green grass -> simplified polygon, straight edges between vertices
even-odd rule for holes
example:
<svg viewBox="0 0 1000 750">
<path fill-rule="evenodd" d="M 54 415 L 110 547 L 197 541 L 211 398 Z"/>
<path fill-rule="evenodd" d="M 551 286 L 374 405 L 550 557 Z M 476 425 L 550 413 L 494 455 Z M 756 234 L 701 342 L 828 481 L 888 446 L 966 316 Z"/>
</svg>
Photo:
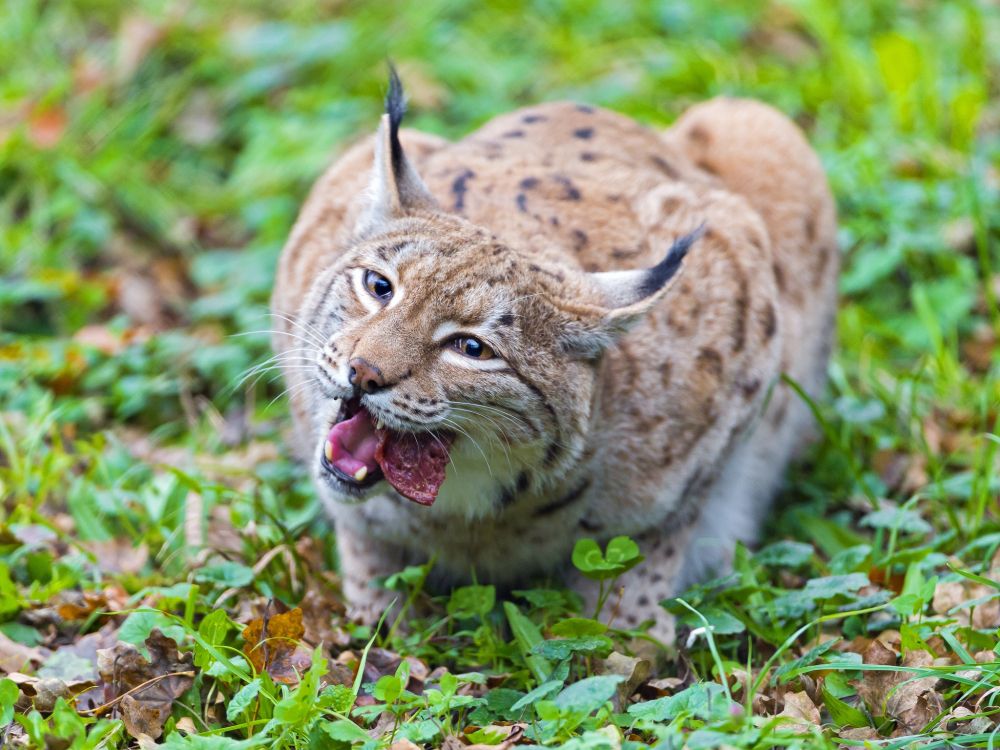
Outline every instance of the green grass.
<svg viewBox="0 0 1000 750">
<path fill-rule="evenodd" d="M 120 672 L 100 677 L 89 644 L 132 643 L 149 652 L 157 685 L 175 696 L 161 741 L 178 748 L 385 746 L 395 741 L 498 744 L 516 722 L 522 743 L 576 748 L 861 746 L 995 747 L 1000 741 L 998 450 L 1000 441 L 1000 10 L 987 0 L 624 2 L 585 1 L 243 4 L 9 0 L 0 31 L 0 668 L 25 675 L 0 681 L 0 720 L 13 740 L 32 747 L 136 747 L 122 703 L 88 712 L 136 683 Z M 838 343 L 828 399 L 814 405 L 823 437 L 790 475 L 760 551 L 738 550 L 733 573 L 664 604 L 682 623 L 681 647 L 648 666 L 641 632 L 620 630 L 612 595 L 596 620 L 562 589 L 531 589 L 502 602 L 487 585 L 432 599 L 422 590 L 427 568 L 409 568 L 386 582 L 409 607 L 377 634 L 346 622 L 337 590 L 335 542 L 322 524 L 309 484 L 283 451 L 287 412 L 274 371 L 242 377 L 268 354 L 267 303 L 277 254 L 310 184 L 336 150 L 375 127 L 390 56 L 397 62 L 414 104 L 410 124 L 455 138 L 509 108 L 546 99 L 579 98 L 664 127 L 690 104 L 720 93 L 760 97 L 796 118 L 820 152 L 838 201 L 844 266 Z M 264 615 L 270 623 L 266 670 L 244 640 L 243 626 Z M 303 609 L 304 633 L 276 616 L 297 606 Z M 632 678 L 627 684 L 606 670 L 608 654 Z M 154 628 L 175 641 L 181 654 L 164 651 Z"/>
</svg>

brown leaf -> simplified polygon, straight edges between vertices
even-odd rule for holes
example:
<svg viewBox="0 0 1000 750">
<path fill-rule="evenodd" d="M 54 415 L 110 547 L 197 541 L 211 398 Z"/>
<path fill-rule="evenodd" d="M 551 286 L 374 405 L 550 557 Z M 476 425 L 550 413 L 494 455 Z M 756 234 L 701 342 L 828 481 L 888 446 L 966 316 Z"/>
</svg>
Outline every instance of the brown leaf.
<svg viewBox="0 0 1000 750">
<path fill-rule="evenodd" d="M 69 622 L 85 619 L 97 610 L 107 610 L 107 601 L 101 592 L 90 591 L 80 592 L 68 591 L 63 601 L 57 605 L 56 611 L 61 620 Z"/>
<path fill-rule="evenodd" d="M 809 697 L 805 691 L 786 693 L 784 697 L 784 707 L 779 716 L 790 719 L 793 723 L 819 725 L 821 720 L 819 710 Z"/>
<path fill-rule="evenodd" d="M 173 702 L 192 686 L 195 672 L 191 669 L 192 653 L 178 654 L 176 642 L 162 634 L 158 629 L 154 629 L 144 643 L 150 654 L 149 660 L 145 659 L 134 645 L 120 642 L 110 649 L 98 651 L 98 668 L 105 687 L 105 699 L 111 701 L 120 698 L 117 706 L 127 730 L 135 739 L 144 734 L 156 739 L 162 734 L 163 723 L 170 714 Z"/>
<path fill-rule="evenodd" d="M 145 734 L 154 739 L 160 736 L 163 726 L 171 712 L 171 704 L 157 701 L 145 701 L 134 697 L 130 694 L 126 694 L 122 698 L 118 706 L 121 717 L 126 729 L 132 737 L 138 738 Z"/>
<path fill-rule="evenodd" d="M 20 672 L 30 672 L 45 659 L 45 654 L 40 649 L 26 646 L 11 639 L 0 632 L 0 671 L 5 673 Z"/>
<path fill-rule="evenodd" d="M 45 713 L 50 712 L 59 698 L 69 699 L 84 693 L 94 687 L 94 683 L 90 681 L 79 681 L 67 682 L 61 679 L 53 677 L 40 678 L 15 672 L 8 674 L 7 678 L 17 685 L 23 696 L 31 700 L 31 704 L 39 711 Z"/>
<path fill-rule="evenodd" d="M 124 18 L 118 31 L 118 54 L 115 69 L 115 80 L 119 83 L 124 83 L 132 77 L 146 57 L 164 36 L 164 28 L 154 20 L 138 13 L 131 13 Z"/>
<path fill-rule="evenodd" d="M 964 340 L 961 345 L 962 360 L 973 373 L 984 374 L 989 371 L 994 354 L 997 350 L 997 340 L 993 328 L 985 323 L 974 330 L 971 338 Z"/>
<path fill-rule="evenodd" d="M 244 645 L 242 650 L 257 672 L 266 671 L 274 681 L 290 685 L 298 683 L 303 672 L 309 669 L 311 662 L 311 653 L 299 645 L 304 633 L 302 622 L 302 609 L 296 608 L 288 612 L 265 616 L 254 620 L 243 630 Z"/>
<path fill-rule="evenodd" d="M 144 542 L 136 546 L 129 540 L 124 537 L 105 541 L 89 541 L 80 543 L 85 549 L 95 555 L 98 569 L 102 572 L 110 574 L 133 573 L 138 573 L 142 571 L 149 558 L 149 551 L 147 546 Z"/>
<path fill-rule="evenodd" d="M 858 694 L 864 701 L 873 715 L 882 716 L 885 712 L 885 705 L 889 691 L 899 682 L 899 673 L 891 671 L 864 671 L 861 680 L 856 683 Z M 863 660 L 865 664 L 889 666 L 897 664 L 897 654 L 878 639 L 874 639 L 863 652 Z"/>
<path fill-rule="evenodd" d="M 53 148 L 61 141 L 68 123 L 68 118 L 64 109 L 56 106 L 37 105 L 31 109 L 27 121 L 27 135 L 30 142 L 40 149 L 48 150 Z"/>
<path fill-rule="evenodd" d="M 936 586 L 932 602 L 932 609 L 937 614 L 946 614 L 950 610 L 957 606 L 966 600 L 965 588 L 961 582 L 955 581 L 953 582 L 944 582 L 940 583 Z"/>
<path fill-rule="evenodd" d="M 934 688 L 939 679 L 935 676 L 913 679 L 913 674 L 908 672 L 892 673 L 897 676 L 898 684 L 887 700 L 887 714 L 896 720 L 899 726 L 908 734 L 918 732 L 944 709 L 942 700 Z M 922 651 L 910 651 L 904 659 L 904 665 L 911 667 L 930 666 L 933 662 L 933 657 Z"/>
<path fill-rule="evenodd" d="M 652 671 L 652 665 L 649 660 L 627 656 L 618 652 L 612 652 L 608 657 L 598 663 L 598 673 L 622 676 L 624 680 L 617 686 L 614 703 L 616 710 L 623 710 L 627 703 L 629 698 L 644 681 L 649 678 Z"/>
<path fill-rule="evenodd" d="M 337 614 L 343 614 L 342 603 L 327 586 L 321 584 L 315 588 L 308 588 L 304 597 L 299 606 L 303 612 L 304 642 L 314 646 L 322 644 L 328 647 L 346 647 L 350 641 L 348 633 L 336 624 Z"/>
</svg>

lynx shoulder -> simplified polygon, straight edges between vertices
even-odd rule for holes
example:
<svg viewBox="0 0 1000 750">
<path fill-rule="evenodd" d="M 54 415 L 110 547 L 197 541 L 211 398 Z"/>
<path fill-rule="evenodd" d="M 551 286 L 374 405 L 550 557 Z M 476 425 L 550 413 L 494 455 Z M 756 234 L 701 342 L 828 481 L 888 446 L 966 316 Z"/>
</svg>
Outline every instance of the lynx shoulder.
<svg viewBox="0 0 1000 750">
<path fill-rule="evenodd" d="M 791 457 L 812 432 L 807 408 L 780 376 L 786 375 L 814 397 L 821 393 L 833 332 L 838 264 L 834 207 L 819 160 L 792 121 L 768 106 L 749 100 L 717 99 L 697 106 L 659 133 L 613 112 L 574 103 L 542 104 L 502 115 L 456 143 L 399 127 L 405 105 L 395 75 L 378 132 L 344 153 L 315 184 L 281 257 L 272 305 L 280 331 L 274 339 L 292 396 L 294 442 L 336 527 L 346 594 L 356 616 L 375 621 L 389 602 L 369 581 L 434 555 L 441 579 L 458 582 L 472 575 L 504 586 L 559 572 L 576 540 L 628 534 L 638 541 L 648 561 L 625 575 L 622 611 L 633 624 L 654 617 L 658 636 L 670 637 L 671 623 L 656 603 L 707 569 L 726 564 L 735 540 L 752 540 Z M 571 581 L 590 597 L 586 581 Z"/>
</svg>

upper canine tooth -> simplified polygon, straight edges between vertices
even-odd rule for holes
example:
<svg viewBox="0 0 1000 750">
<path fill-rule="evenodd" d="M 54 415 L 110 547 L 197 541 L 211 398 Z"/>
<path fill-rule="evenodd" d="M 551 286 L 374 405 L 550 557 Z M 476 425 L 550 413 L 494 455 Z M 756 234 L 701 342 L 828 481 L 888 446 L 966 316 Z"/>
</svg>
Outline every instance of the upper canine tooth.
<svg viewBox="0 0 1000 750">
<path fill-rule="evenodd" d="M 381 431 L 384 427 L 384 423 L 381 418 L 378 418 L 376 422 L 376 428 Z"/>
<path fill-rule="evenodd" d="M 366 466 L 363 466 L 357 470 L 354 475 L 354 479 L 359 482 L 363 481 L 367 477 L 368 470 Z"/>
<path fill-rule="evenodd" d="M 327 461 L 332 461 L 333 457 L 333 446 L 331 441 L 327 440 L 324 446 L 324 454 Z"/>
</svg>

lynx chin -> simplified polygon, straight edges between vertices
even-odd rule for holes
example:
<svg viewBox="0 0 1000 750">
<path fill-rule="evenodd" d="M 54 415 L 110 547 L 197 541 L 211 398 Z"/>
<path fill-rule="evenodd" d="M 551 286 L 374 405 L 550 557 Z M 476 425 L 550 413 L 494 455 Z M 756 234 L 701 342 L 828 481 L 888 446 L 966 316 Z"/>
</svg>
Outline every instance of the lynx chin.
<svg viewBox="0 0 1000 750">
<path fill-rule="evenodd" d="M 788 462 L 814 431 L 804 401 L 781 379 L 784 373 L 814 398 L 821 394 L 833 336 L 838 264 L 834 204 L 819 160 L 792 121 L 755 100 L 718 99 L 694 106 L 666 131 L 655 131 L 610 111 L 568 102 L 542 104 L 499 116 L 457 143 L 400 127 L 406 105 L 394 72 L 379 130 L 344 153 L 313 187 L 281 256 L 272 303 L 279 331 L 274 340 L 292 396 L 295 444 L 337 529 L 345 593 L 354 616 L 373 623 L 392 598 L 371 581 L 434 555 L 441 585 L 476 579 L 505 587 L 560 574 L 587 599 L 597 593 L 565 567 L 576 539 L 636 538 L 647 560 L 621 578 L 620 622 L 628 627 L 653 619 L 653 635 L 671 640 L 673 623 L 657 603 L 707 571 L 727 565 L 736 540 L 753 541 Z"/>
</svg>

